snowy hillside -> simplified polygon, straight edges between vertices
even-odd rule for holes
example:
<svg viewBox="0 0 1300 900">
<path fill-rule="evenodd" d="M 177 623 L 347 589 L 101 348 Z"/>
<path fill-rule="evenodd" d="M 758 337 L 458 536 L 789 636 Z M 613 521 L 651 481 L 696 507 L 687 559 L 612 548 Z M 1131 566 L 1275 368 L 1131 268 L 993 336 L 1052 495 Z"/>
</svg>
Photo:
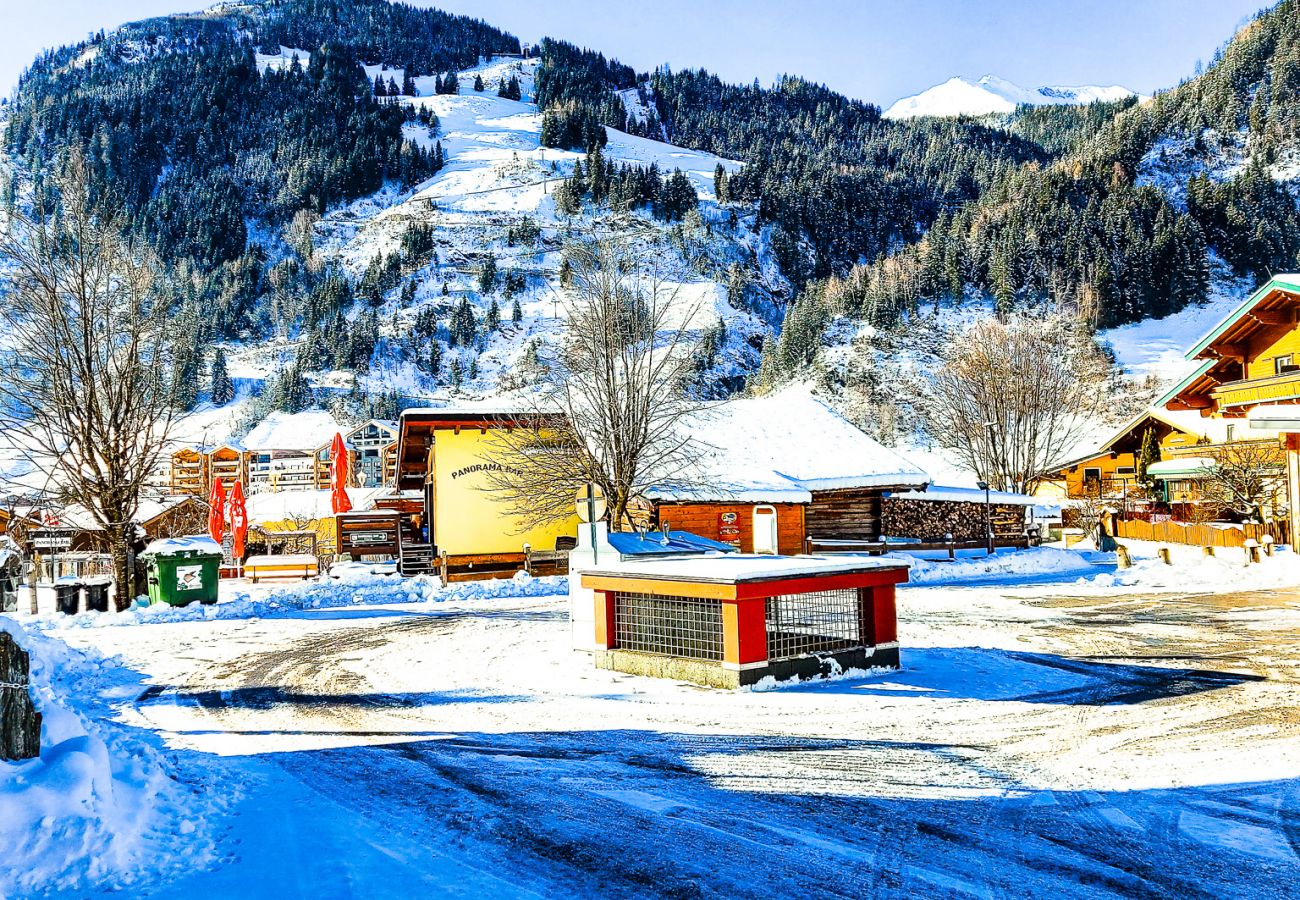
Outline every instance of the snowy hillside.
<svg viewBox="0 0 1300 900">
<path fill-rule="evenodd" d="M 885 118 L 904 119 L 922 116 L 941 116 L 1006 114 L 1013 112 L 1018 105 L 1084 105 L 1097 101 L 1116 101 L 1135 96 L 1135 92 L 1121 86 L 1052 86 L 1027 89 L 993 75 L 985 75 L 977 81 L 955 77 L 915 95 L 898 100 L 883 113 Z"/>
<path fill-rule="evenodd" d="M 355 375 L 359 391 L 377 394 L 394 391 L 421 404 L 490 396 L 522 389 L 526 361 L 563 332 L 566 289 L 558 283 L 562 248 L 570 241 L 603 237 L 641 248 L 668 273 L 669 285 L 694 331 L 724 325 L 727 339 L 707 380 L 734 384 L 755 367 L 765 328 L 779 321 L 769 289 L 782 290 L 785 284 L 772 266 L 764 235 L 747 228 L 749 213 L 730 225 L 715 200 L 713 178 L 717 165 L 734 174 L 740 163 L 609 129 L 602 157 L 615 165 L 656 166 L 664 176 L 678 169 L 686 175 L 700 198 L 699 215 L 673 225 L 641 212 L 616 212 L 587 204 L 578 216 L 557 212 L 553 192 L 586 154 L 540 146 L 541 114 L 532 100 L 535 60 L 505 58 L 461 71 L 458 94 L 434 94 L 434 77 L 414 78 L 417 96 L 397 99 L 437 118 L 433 127 L 414 120 L 404 127 L 406 137 L 427 150 L 442 149 L 446 164 L 433 178 L 402 194 L 391 188 L 329 212 L 314 226 L 313 243 L 318 264 L 338 263 L 351 278 L 360 278 L 376 258 L 401 253 L 403 237 L 414 228 L 430 228 L 433 249 L 427 262 L 401 279 L 414 284 L 414 295 L 403 298 L 403 285 L 388 290 L 378 313 L 380 340 L 369 373 Z M 495 301 L 503 323 L 474 347 L 449 349 L 439 378 L 420 365 L 416 324 L 424 314 L 443 322 L 464 298 L 482 323 Z M 291 336 L 268 342 L 227 345 L 231 374 L 252 389 L 276 375 L 302 343 Z M 205 440 L 217 441 L 249 424 L 247 400 L 223 410 L 199 407 Z M 724 284 L 729 267 L 736 262 L 754 267 L 748 293 L 756 299 L 749 309 L 730 305 Z M 321 402 L 353 388 L 353 373 L 342 370 L 306 373 Z M 477 280 L 489 256 L 498 265 L 498 285 L 513 280 L 519 291 L 482 293 Z M 513 75 L 520 82 L 521 101 L 498 97 L 496 86 Z M 452 384 L 446 373 L 454 358 L 461 363 L 462 383 Z M 377 65 L 366 69 L 387 79 L 398 72 Z M 289 65 L 297 51 L 287 47 L 280 58 Z M 347 316 L 354 321 L 364 312 L 359 303 Z M 519 302 L 520 320 L 512 322 L 512 303 Z M 473 90 L 478 77 L 486 89 Z"/>
</svg>

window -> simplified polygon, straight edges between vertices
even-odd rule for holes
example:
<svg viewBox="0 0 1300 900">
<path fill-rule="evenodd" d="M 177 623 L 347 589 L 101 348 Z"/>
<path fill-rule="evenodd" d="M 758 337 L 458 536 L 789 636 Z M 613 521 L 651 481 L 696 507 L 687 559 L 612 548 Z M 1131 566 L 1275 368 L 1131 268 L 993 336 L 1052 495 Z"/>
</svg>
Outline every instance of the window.
<svg viewBox="0 0 1300 900">
<path fill-rule="evenodd" d="M 1295 365 L 1293 361 L 1293 355 L 1289 354 L 1287 355 L 1274 357 L 1275 373 L 1279 375 L 1298 371 L 1300 368 Z"/>
<path fill-rule="evenodd" d="M 1101 480 L 1101 468 L 1090 467 L 1083 470 L 1083 477 L 1085 482 Z"/>
<path fill-rule="evenodd" d="M 1226 438 L 1227 442 L 1232 442 L 1234 438 L 1235 424 L 1227 424 L 1226 427 Z"/>
<path fill-rule="evenodd" d="M 1129 466 L 1122 466 L 1116 468 L 1116 474 L 1119 476 L 1130 476 L 1135 474 L 1135 467 Z"/>
</svg>

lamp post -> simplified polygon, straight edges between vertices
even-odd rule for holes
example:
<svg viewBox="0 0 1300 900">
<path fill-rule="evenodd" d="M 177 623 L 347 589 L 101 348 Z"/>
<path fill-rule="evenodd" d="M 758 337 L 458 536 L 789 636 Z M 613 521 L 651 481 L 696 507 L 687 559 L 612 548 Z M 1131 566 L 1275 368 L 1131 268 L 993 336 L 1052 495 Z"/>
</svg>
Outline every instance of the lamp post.
<svg viewBox="0 0 1300 900">
<path fill-rule="evenodd" d="M 984 491 L 985 497 L 984 501 L 985 521 L 986 548 L 988 555 L 993 555 L 994 551 L 994 543 L 991 525 L 990 494 L 990 484 L 985 481 L 981 481 L 976 484 L 979 489 Z"/>
</svg>

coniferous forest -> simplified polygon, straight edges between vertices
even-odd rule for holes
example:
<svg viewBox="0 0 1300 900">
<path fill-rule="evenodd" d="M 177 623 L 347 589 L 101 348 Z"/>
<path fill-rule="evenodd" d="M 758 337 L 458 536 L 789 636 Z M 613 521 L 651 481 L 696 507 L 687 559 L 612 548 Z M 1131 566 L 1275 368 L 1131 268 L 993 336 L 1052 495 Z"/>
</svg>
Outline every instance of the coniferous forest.
<svg viewBox="0 0 1300 900">
<path fill-rule="evenodd" d="M 269 0 L 202 13 L 147 20 L 41 56 L 26 73 L 8 109 L 4 143 L 42 192 L 41 175 L 69 147 L 85 153 L 100 188 L 174 275 L 179 320 L 194 323 L 174 357 L 186 373 L 206 369 L 206 344 L 231 337 L 265 337 L 288 309 L 302 332 L 317 336 L 301 366 L 367 367 L 379 330 L 374 309 L 401 283 L 404 264 L 429 257 L 428 234 L 404 236 L 401 253 L 377 257 L 361 278 L 310 261 L 293 239 L 330 208 L 388 187 L 409 188 L 440 170 L 444 156 L 403 137 L 403 125 L 439 126 L 386 97 L 413 91 L 412 78 L 433 74 L 441 92 L 460 90 L 455 73 L 497 54 L 536 53 L 535 98 L 542 111 L 541 143 L 587 154 L 556 192 L 557 208 L 568 215 L 588 202 L 679 221 L 698 199 L 682 174 L 613 165 L 602 156 L 606 126 L 737 160 L 744 168 L 715 180 L 719 200 L 763 236 L 797 299 L 786 308 L 785 331 L 815 342 L 825 322 L 842 313 L 886 325 L 911 312 L 989 296 L 1000 309 L 1047 303 L 1070 309 L 1093 328 L 1174 312 L 1207 296 L 1216 275 L 1256 280 L 1298 264 L 1300 221 L 1291 187 L 1270 170 L 1295 151 L 1300 108 L 1300 0 L 1285 0 L 1245 27 L 1200 75 L 1145 102 L 1026 108 L 1004 117 L 887 120 L 878 107 L 790 75 L 769 84 L 730 85 L 704 70 L 638 72 L 600 53 L 548 38 L 536 49 L 481 21 L 379 0 Z M 307 48 L 309 60 L 260 73 L 254 56 L 283 46 Z M 362 62 L 404 69 L 404 83 L 377 88 L 366 79 Z M 520 83 L 504 80 L 481 89 L 517 99 Z M 428 334 L 452 334 L 450 322 L 427 327 Z M 785 366 L 797 368 L 808 356 L 800 350 Z"/>
</svg>

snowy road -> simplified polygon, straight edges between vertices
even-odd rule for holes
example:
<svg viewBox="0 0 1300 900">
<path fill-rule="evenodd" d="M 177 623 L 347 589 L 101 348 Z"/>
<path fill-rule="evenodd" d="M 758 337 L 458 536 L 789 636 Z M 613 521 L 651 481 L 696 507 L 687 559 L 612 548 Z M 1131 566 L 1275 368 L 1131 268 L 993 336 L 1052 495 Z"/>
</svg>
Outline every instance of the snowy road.
<svg viewBox="0 0 1300 900">
<path fill-rule="evenodd" d="M 277 618 L 89 629 L 62 636 L 119 652 L 152 683 L 127 710 L 128 719 L 160 731 L 179 752 L 208 754 L 246 788 L 227 828 L 228 861 L 154 892 L 151 896 L 433 896 L 450 895 L 758 897 L 789 896 L 1296 896 L 1300 881 L 1300 597 L 1293 594 L 1189 595 L 1073 594 L 1070 585 L 1028 588 L 928 588 L 903 591 L 904 672 L 765 692 L 727 693 L 593 670 L 582 656 L 565 650 L 566 622 L 558 599 L 544 598 L 325 610 Z"/>
</svg>

